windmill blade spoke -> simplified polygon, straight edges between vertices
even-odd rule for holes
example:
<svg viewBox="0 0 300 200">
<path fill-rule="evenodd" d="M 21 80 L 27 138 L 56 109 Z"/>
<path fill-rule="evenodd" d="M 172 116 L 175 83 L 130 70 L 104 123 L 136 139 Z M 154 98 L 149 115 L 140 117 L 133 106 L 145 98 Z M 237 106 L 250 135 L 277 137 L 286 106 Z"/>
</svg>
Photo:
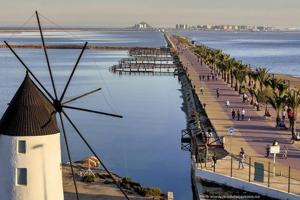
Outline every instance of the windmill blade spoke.
<svg viewBox="0 0 300 200">
<path fill-rule="evenodd" d="M 33 73 L 27 66 L 19 56 L 9 44 L 5 41 L 4 42 L 5 44 L 15 56 L 22 65 L 27 71 L 34 79 L 43 90 L 48 96 L 51 100 L 54 100 L 53 96 L 48 91 L 38 79 Z"/>
<path fill-rule="evenodd" d="M 66 104 L 74 101 L 89 95 L 94 93 L 102 89 L 100 88 L 96 88 L 98 89 L 95 89 L 86 93 L 80 95 L 64 102 L 61 104 Z"/>
<path fill-rule="evenodd" d="M 62 111 L 64 115 L 68 121 L 80 137 L 92 153 L 99 161 L 101 165 L 111 178 L 115 183 L 119 189 L 123 194 L 127 200 L 129 200 L 129 198 L 128 196 L 123 189 L 120 184 L 108 169 L 100 158 L 96 153 L 91 146 L 83 136 L 79 130 L 75 125 L 68 115 L 64 112 L 66 111 Z"/>
<path fill-rule="evenodd" d="M 67 90 L 71 80 L 73 77 L 75 71 L 77 67 L 84 52 L 88 44 L 88 42 L 85 42 L 85 43 L 76 62 L 75 66 L 74 66 L 70 76 L 67 82 L 62 94 L 60 98 L 60 101 L 62 101 Z"/>
<path fill-rule="evenodd" d="M 67 136 L 66 134 L 63 120 L 62 115 L 60 112 L 59 115 L 61 123 L 64 139 L 67 151 L 68 157 L 68 158 L 70 165 L 73 181 L 76 194 L 76 196 L 77 200 L 79 200 L 79 198 L 77 186 L 75 178 L 75 175 L 72 163 L 72 160 L 70 152 L 69 147 Z"/>
<path fill-rule="evenodd" d="M 40 21 L 39 16 L 37 11 L 35 11 L 39 29 L 42 42 L 44 52 L 47 64 L 48 70 L 49 72 L 52 85 L 55 96 L 56 100 L 57 98 L 57 94 L 55 86 L 53 77 L 51 68 L 48 56 L 47 50 L 46 48 L 43 34 Z"/>
<path fill-rule="evenodd" d="M 121 118 L 123 118 L 123 116 L 115 114 L 108 113 L 99 111 L 96 111 L 88 109 L 76 107 L 71 106 L 63 105 L 63 108 L 66 108 L 76 110 L 87 112 L 98 114 L 103 115 L 114 117 Z"/>
</svg>

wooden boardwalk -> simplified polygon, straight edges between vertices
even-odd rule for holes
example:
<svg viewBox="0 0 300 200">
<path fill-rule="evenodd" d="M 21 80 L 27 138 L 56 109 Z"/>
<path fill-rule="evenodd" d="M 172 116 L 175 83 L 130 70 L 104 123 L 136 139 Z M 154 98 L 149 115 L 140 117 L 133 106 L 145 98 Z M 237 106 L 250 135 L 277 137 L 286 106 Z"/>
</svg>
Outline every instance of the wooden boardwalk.
<svg viewBox="0 0 300 200">
<path fill-rule="evenodd" d="M 281 131 L 274 128 L 275 124 L 275 120 L 265 120 L 263 111 L 257 111 L 250 105 L 242 102 L 242 97 L 226 83 L 220 79 L 212 81 L 200 81 L 199 76 L 211 74 L 211 72 L 207 65 L 201 65 L 196 55 L 194 55 L 193 51 L 183 44 L 178 41 L 173 37 L 168 37 L 177 52 L 184 67 L 195 88 L 196 93 L 199 99 L 202 103 L 206 103 L 206 110 L 207 114 L 214 126 L 219 136 L 225 136 L 225 149 L 233 154 L 238 154 L 241 147 L 243 147 L 247 156 L 251 156 L 264 162 L 272 161 L 272 158 L 265 158 L 265 148 L 268 143 L 270 146 L 276 137 L 279 141 L 280 146 L 286 145 L 289 148 L 288 159 L 277 159 L 277 162 L 284 167 L 290 166 L 294 169 L 300 169 L 300 149 L 299 144 L 291 145 L 289 142 L 291 135 L 290 131 Z M 232 108 L 241 110 L 243 107 L 246 111 L 246 116 L 244 121 L 231 120 L 231 110 Z M 235 131 L 231 142 L 228 136 L 228 128 L 234 127 Z M 221 94 L 219 98 L 216 97 L 216 90 L 218 87 Z M 226 106 L 226 101 L 229 100 L 231 105 L 229 109 Z M 202 95 L 200 91 L 200 87 L 204 87 L 204 94 Z M 300 173 L 297 174 L 300 180 Z"/>
</svg>

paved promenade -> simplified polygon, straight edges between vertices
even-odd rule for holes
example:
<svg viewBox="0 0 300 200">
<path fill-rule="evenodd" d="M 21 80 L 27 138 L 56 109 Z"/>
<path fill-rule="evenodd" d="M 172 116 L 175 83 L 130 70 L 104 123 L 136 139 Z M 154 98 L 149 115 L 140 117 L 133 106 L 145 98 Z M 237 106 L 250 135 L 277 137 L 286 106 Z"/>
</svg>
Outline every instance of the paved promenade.
<svg viewBox="0 0 300 200">
<path fill-rule="evenodd" d="M 188 75 L 196 89 L 197 95 L 201 102 L 202 103 L 206 103 L 206 109 L 208 116 L 212 122 L 219 136 L 225 136 L 225 148 L 230 152 L 237 155 L 242 147 L 245 149 L 246 156 L 250 156 L 256 160 L 260 160 L 266 162 L 273 161 L 272 156 L 268 159 L 264 157 L 266 152 L 265 148 L 267 144 L 271 145 L 274 139 L 277 138 L 282 149 L 285 144 L 288 148 L 288 159 L 282 159 L 280 154 L 276 162 L 283 166 L 291 166 L 291 168 L 300 170 L 300 149 L 299 144 L 291 145 L 289 142 L 291 135 L 290 131 L 281 131 L 275 128 L 275 113 L 271 110 L 273 117 L 270 121 L 264 118 L 264 111 L 257 111 L 250 105 L 242 102 L 242 97 L 219 77 L 218 80 L 214 80 L 207 81 L 206 76 L 211 73 L 210 69 L 205 64 L 201 65 L 193 51 L 183 44 L 178 41 L 173 37 L 170 37 L 170 40 L 179 54 L 179 57 L 188 74 Z M 235 110 L 244 108 L 246 112 L 245 120 L 242 121 L 232 120 L 231 115 L 231 110 L 233 107 Z M 228 128 L 234 127 L 235 131 L 232 137 L 232 142 L 228 134 Z M 215 92 L 218 87 L 220 92 L 220 96 L 218 99 Z M 200 81 L 199 76 L 205 75 L 205 80 L 205 81 Z M 200 88 L 204 86 L 204 94 L 201 95 Z M 228 99 L 230 103 L 230 107 L 227 109 L 226 102 Z M 300 177 L 299 173 L 296 174 Z"/>
</svg>

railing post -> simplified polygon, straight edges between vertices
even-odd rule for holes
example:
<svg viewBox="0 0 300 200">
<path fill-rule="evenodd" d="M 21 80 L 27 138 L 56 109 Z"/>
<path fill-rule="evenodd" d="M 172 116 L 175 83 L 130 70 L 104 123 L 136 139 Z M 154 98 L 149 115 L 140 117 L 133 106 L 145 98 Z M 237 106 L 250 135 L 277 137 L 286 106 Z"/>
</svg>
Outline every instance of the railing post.
<svg viewBox="0 0 300 200">
<path fill-rule="evenodd" d="M 233 162 L 232 153 L 231 156 L 231 164 L 230 175 L 232 178 L 233 174 Z"/>
<path fill-rule="evenodd" d="M 268 187 L 270 187 L 270 160 L 268 163 Z"/>
<path fill-rule="evenodd" d="M 216 164 L 214 162 L 213 167 L 213 172 L 215 172 L 215 170 Z"/>
<path fill-rule="evenodd" d="M 291 168 L 289 165 L 288 174 L 288 193 L 290 193 L 290 186 L 291 172 Z"/>
<path fill-rule="evenodd" d="M 251 179 L 251 157 L 249 157 L 249 180 L 248 180 L 250 183 Z"/>
</svg>

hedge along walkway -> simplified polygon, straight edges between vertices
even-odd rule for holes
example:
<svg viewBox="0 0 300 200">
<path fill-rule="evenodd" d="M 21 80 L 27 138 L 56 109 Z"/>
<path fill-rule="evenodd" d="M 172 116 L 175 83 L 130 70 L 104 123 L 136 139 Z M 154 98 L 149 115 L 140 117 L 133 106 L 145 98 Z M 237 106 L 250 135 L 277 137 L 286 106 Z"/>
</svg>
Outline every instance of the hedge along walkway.
<svg viewBox="0 0 300 200">
<path fill-rule="evenodd" d="M 208 66 L 200 64 L 196 55 L 188 47 L 181 43 L 171 36 L 169 38 L 175 49 L 178 53 L 179 57 L 189 76 L 195 88 L 197 95 L 201 103 L 206 103 L 206 108 L 207 114 L 215 128 L 219 136 L 225 136 L 225 146 L 226 150 L 230 151 L 230 146 L 232 154 L 238 154 L 241 147 L 243 147 L 247 156 L 250 156 L 265 163 L 272 160 L 272 158 L 268 159 L 264 158 L 265 154 L 265 148 L 267 144 L 271 145 L 274 139 L 277 138 L 282 148 L 285 144 L 289 149 L 289 157 L 287 160 L 281 159 L 277 159 L 277 163 L 281 164 L 282 170 L 286 172 L 287 168 L 289 165 L 293 168 L 300 168 L 300 150 L 294 145 L 289 144 L 289 142 L 291 135 L 289 131 L 280 131 L 274 128 L 275 124 L 274 120 L 265 120 L 263 116 L 264 112 L 262 111 L 257 111 L 250 105 L 243 103 L 240 95 L 229 86 L 229 85 L 219 78 L 217 81 L 199 81 L 199 75 L 205 75 L 205 80 L 207 75 L 211 72 Z M 245 121 L 231 120 L 231 108 L 234 108 L 235 110 L 245 108 L 246 114 Z M 230 126 L 235 128 L 234 136 L 232 138 L 232 145 L 230 145 L 230 138 L 228 136 L 228 129 Z M 216 99 L 216 89 L 220 88 L 220 98 Z M 230 101 L 231 107 L 227 109 L 226 104 L 227 99 Z M 205 87 L 203 96 L 200 91 L 201 86 Z M 299 177 L 300 180 L 300 173 L 297 173 Z"/>
</svg>

